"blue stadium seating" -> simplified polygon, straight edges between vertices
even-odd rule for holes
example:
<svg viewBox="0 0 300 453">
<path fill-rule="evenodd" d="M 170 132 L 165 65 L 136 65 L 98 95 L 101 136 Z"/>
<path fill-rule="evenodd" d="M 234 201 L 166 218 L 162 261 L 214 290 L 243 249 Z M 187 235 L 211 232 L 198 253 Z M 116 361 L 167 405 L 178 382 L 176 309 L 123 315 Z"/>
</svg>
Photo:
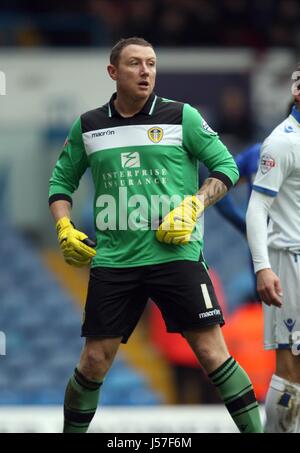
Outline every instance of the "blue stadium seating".
<svg viewBox="0 0 300 453">
<path fill-rule="evenodd" d="M 1 299 L 0 330 L 6 334 L 6 355 L 0 356 L 0 405 L 15 404 L 62 404 L 66 384 L 78 360 L 83 343 L 80 337 L 81 314 L 71 300 L 69 295 L 60 286 L 53 276 L 44 265 L 33 245 L 11 226 L 0 222 L 0 235 L 6 239 L 0 242 L 0 283 Z M 162 398 L 150 389 L 146 378 L 130 367 L 121 356 L 115 362 L 109 373 L 109 378 L 105 381 L 101 393 L 101 405 L 145 405 L 162 403 Z M 18 254 L 10 252 L 18 249 Z"/>
</svg>

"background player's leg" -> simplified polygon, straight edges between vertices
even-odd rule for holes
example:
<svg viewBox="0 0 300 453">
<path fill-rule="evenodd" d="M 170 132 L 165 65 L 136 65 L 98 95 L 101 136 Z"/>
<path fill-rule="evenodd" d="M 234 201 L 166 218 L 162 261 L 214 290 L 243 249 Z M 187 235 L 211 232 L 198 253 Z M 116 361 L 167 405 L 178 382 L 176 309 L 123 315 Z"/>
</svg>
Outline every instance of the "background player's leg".
<svg viewBox="0 0 300 453">
<path fill-rule="evenodd" d="M 291 343 L 291 332 L 295 333 L 300 330 L 299 278 L 300 266 L 300 260 L 292 254 L 272 249 L 269 249 L 269 255 L 272 268 L 279 277 L 281 282 L 284 296 L 282 307 L 279 309 L 273 306 L 268 306 L 263 304 L 265 332 L 264 337 L 266 349 L 276 349 L 276 368 L 271 380 L 266 399 L 265 407 L 266 409 L 266 417 L 265 432 L 277 432 L 281 433 L 286 432 L 293 433 L 300 432 L 300 355 L 293 355 L 291 348 L 281 349 L 283 344 L 287 346 Z"/>
<path fill-rule="evenodd" d="M 272 433 L 300 433 L 300 360 L 299 356 L 294 356 L 289 348 L 284 350 L 276 350 L 276 371 L 271 380 L 265 403 L 266 413 L 266 417 L 265 432 Z"/>
<path fill-rule="evenodd" d="M 187 331 L 183 333 L 185 337 L 194 351 L 200 363 L 205 369 L 213 384 L 217 387 L 218 391 L 234 421 L 241 432 L 262 432 L 262 426 L 260 418 L 259 409 L 250 379 L 246 373 L 230 355 L 228 351 L 219 325 L 213 325 L 194 331 Z"/>
<path fill-rule="evenodd" d="M 111 366 L 121 341 L 122 337 L 117 338 L 107 338 L 103 339 L 91 338 L 87 338 L 80 359 L 79 363 L 68 383 L 65 394 L 64 407 L 64 433 L 85 433 L 96 411 L 98 403 L 100 387 L 107 372 Z"/>
</svg>

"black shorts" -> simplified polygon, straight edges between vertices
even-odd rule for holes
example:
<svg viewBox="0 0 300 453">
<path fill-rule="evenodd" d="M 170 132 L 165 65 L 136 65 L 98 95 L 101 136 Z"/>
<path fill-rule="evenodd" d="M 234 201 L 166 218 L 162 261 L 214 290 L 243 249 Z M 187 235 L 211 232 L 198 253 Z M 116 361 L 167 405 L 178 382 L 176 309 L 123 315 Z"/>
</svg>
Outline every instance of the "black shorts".
<svg viewBox="0 0 300 453">
<path fill-rule="evenodd" d="M 217 300 L 212 283 L 205 266 L 201 261 L 197 262 L 184 260 L 160 264 L 126 268 L 117 268 L 97 267 L 91 269 L 82 330 L 82 337 L 122 337 L 122 342 L 126 343 L 134 329 L 144 310 L 148 299 L 151 298 L 158 306 L 164 319 L 168 332 L 174 332 L 181 333 L 214 324 L 224 325 L 223 315 Z"/>
</svg>

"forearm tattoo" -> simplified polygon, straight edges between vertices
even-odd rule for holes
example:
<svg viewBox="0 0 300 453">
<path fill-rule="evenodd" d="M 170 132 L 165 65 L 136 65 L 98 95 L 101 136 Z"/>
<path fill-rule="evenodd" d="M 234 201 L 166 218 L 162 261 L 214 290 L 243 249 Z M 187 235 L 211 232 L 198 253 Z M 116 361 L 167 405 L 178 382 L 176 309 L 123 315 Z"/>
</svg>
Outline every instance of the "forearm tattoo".
<svg viewBox="0 0 300 453">
<path fill-rule="evenodd" d="M 213 178 L 209 178 L 204 181 L 204 182 L 202 186 L 198 192 L 198 194 L 203 196 L 204 198 L 204 204 L 205 208 L 214 204 L 221 199 L 225 195 L 227 191 L 227 187 L 226 186 L 221 180 Z"/>
</svg>

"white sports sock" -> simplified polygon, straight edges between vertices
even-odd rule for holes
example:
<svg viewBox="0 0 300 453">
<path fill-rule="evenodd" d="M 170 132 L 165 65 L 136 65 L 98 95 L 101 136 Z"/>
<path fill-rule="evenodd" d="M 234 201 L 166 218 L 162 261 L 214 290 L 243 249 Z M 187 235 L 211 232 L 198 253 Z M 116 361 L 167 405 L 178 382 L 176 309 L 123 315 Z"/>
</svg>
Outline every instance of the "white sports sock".
<svg viewBox="0 0 300 453">
<path fill-rule="evenodd" d="M 300 433 L 300 385 L 288 381 L 274 374 L 272 377 L 266 399 L 265 405 L 266 415 L 265 432 L 270 433 Z"/>
</svg>

